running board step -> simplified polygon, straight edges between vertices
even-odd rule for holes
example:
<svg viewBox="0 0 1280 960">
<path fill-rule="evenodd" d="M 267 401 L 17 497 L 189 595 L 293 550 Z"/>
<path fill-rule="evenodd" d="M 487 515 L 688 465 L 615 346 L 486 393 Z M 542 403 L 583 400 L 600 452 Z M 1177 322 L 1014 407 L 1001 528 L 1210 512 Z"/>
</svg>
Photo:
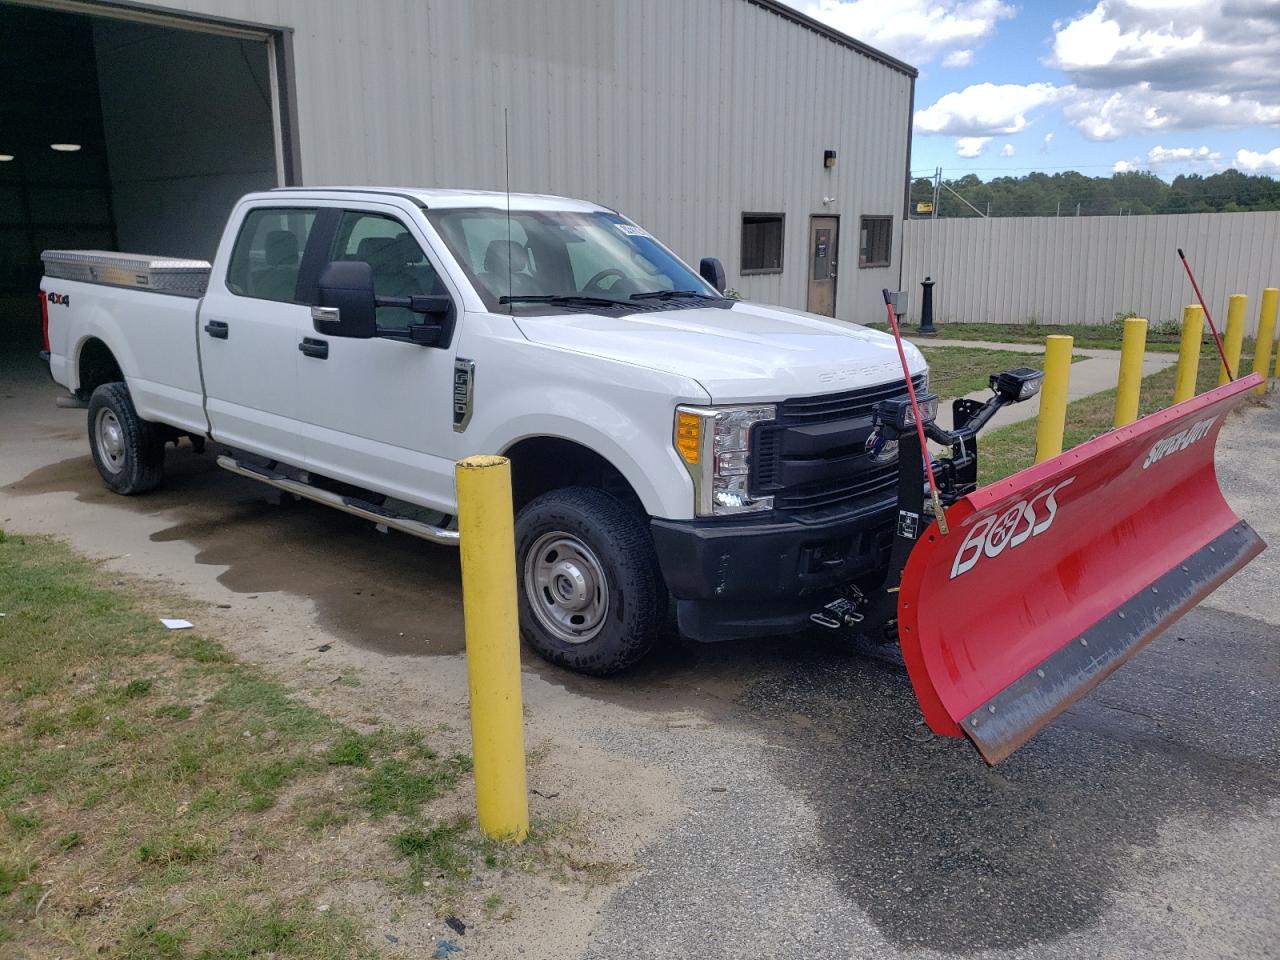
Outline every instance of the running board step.
<svg viewBox="0 0 1280 960">
<path fill-rule="evenodd" d="M 216 464 L 232 473 L 267 484 L 294 495 L 326 505 L 370 521 L 381 527 L 392 529 L 438 544 L 456 546 L 460 540 L 458 531 L 431 525 L 394 514 L 372 504 L 315 487 L 271 470 L 246 465 L 227 455 L 219 455 Z"/>
</svg>

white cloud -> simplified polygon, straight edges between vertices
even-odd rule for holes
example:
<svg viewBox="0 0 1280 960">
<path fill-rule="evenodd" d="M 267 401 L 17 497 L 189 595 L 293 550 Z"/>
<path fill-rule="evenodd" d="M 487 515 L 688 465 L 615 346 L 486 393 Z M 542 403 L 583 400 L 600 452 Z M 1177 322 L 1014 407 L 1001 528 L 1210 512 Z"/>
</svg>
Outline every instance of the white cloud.
<svg viewBox="0 0 1280 960">
<path fill-rule="evenodd" d="M 793 6 L 843 32 L 914 64 L 929 62 L 951 51 L 970 50 L 994 32 L 997 21 L 1015 16 L 1016 8 L 999 0 L 901 0 L 891 5 L 878 0 L 790 0 Z"/>
<path fill-rule="evenodd" d="M 915 130 L 919 133 L 974 137 L 1016 133 L 1031 125 L 1026 113 L 1070 94 L 1070 88 L 1061 88 L 1048 83 L 1035 83 L 1024 85 L 983 83 L 969 86 L 960 91 L 945 94 L 933 104 L 915 113 Z"/>
<path fill-rule="evenodd" d="M 1091 93 L 1077 90 L 1064 107 L 1065 118 L 1091 140 L 1104 141 L 1174 129 L 1200 129 L 1208 127 L 1239 127 L 1280 123 L 1280 95 L 1275 103 L 1267 104 L 1254 100 L 1242 100 L 1226 94 L 1203 91 L 1165 91 L 1154 89 L 1150 83 L 1141 83 L 1109 93 Z"/>
<path fill-rule="evenodd" d="M 973 60 L 973 51 L 969 49 L 958 49 L 947 54 L 942 61 L 942 66 L 948 68 L 959 68 L 969 66 Z"/>
<path fill-rule="evenodd" d="M 1050 150 L 1055 136 L 1054 132 L 1050 131 L 1045 134 L 1042 143 L 1040 151 L 1042 153 L 1048 153 Z"/>
<path fill-rule="evenodd" d="M 1221 158 L 1221 154 L 1210 150 L 1209 146 L 1203 145 L 1197 148 L 1189 147 L 1166 148 L 1161 145 L 1157 145 L 1148 152 L 1147 158 L 1150 165 L 1155 166 L 1172 163 L 1196 165 L 1206 165 L 1217 166 Z"/>
<path fill-rule="evenodd" d="M 974 158 L 980 156 L 992 137 L 961 137 L 956 140 L 956 154 L 963 158 Z"/>
<path fill-rule="evenodd" d="M 1273 54 L 1280 44 L 1280 5 L 1270 0 L 1103 0 L 1089 11 L 1055 24 L 1052 52 L 1046 63 L 1066 71 L 1078 92 L 1064 110 L 1068 120 L 1090 139 L 1107 140 L 1165 130 L 1280 124 L 1280 59 Z"/>
<path fill-rule="evenodd" d="M 1122 173 L 1135 172 L 1142 169 L 1140 159 L 1136 157 L 1131 160 L 1120 160 L 1115 162 L 1112 168 L 1114 173 Z"/>
<path fill-rule="evenodd" d="M 1000 152 L 1000 157 L 1011 157 L 1015 155 L 1015 149 L 1012 143 L 1005 143 Z"/>
<path fill-rule="evenodd" d="M 1242 149 L 1237 151 L 1232 166 L 1242 171 L 1257 173 L 1273 171 L 1280 172 L 1280 146 L 1265 153 Z"/>
</svg>

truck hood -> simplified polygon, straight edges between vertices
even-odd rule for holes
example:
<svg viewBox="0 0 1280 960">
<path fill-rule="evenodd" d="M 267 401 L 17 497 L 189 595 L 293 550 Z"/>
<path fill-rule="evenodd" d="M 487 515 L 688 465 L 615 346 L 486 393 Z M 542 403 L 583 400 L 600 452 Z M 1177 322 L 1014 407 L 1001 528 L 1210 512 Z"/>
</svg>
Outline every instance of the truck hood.
<svg viewBox="0 0 1280 960">
<path fill-rule="evenodd" d="M 700 382 L 715 403 L 767 401 L 850 390 L 880 384 L 902 376 L 893 336 L 857 325 L 781 308 L 738 301 L 730 308 L 703 307 L 617 316 L 578 314 L 515 317 L 522 335 L 536 343 L 674 374 Z M 912 344 L 904 344 L 912 375 L 925 370 L 925 360 Z"/>
</svg>

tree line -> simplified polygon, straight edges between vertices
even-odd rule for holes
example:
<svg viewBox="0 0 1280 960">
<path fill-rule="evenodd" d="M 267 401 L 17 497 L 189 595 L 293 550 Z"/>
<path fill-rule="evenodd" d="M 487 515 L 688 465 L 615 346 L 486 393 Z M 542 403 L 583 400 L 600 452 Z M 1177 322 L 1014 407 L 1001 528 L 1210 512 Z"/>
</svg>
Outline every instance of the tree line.
<svg viewBox="0 0 1280 960">
<path fill-rule="evenodd" d="M 1198 174 L 1179 175 L 1170 184 L 1150 172 L 1117 173 L 1107 177 L 1093 177 L 1072 171 L 1051 174 L 1032 173 L 1019 177 L 999 177 L 984 182 L 972 173 L 955 180 L 944 179 L 938 194 L 936 217 L 1088 216 L 1127 215 L 1280 210 L 1280 180 L 1264 175 L 1248 175 L 1232 169 L 1206 176 Z M 918 177 L 911 182 L 910 216 L 917 217 L 933 216 L 928 207 L 935 199 L 935 179 Z"/>
</svg>

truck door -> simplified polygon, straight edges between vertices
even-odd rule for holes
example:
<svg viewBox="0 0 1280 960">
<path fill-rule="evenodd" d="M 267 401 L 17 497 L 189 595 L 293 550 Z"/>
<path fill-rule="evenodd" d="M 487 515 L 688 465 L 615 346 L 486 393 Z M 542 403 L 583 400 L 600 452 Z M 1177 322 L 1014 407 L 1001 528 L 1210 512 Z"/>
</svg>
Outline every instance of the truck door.
<svg viewBox="0 0 1280 960">
<path fill-rule="evenodd" d="M 283 205 L 250 210 L 244 217 L 228 259 L 220 256 L 199 313 L 197 335 L 205 395 L 205 408 L 215 440 L 297 466 L 304 464 L 304 439 L 297 423 L 298 407 L 297 376 L 299 339 L 311 329 L 310 308 L 297 293 L 300 263 L 318 213 L 315 208 Z"/>
<path fill-rule="evenodd" d="M 431 347 L 386 337 L 359 339 L 319 336 L 312 331 L 308 336 L 318 344 L 299 356 L 298 381 L 301 427 L 307 438 L 307 467 L 313 472 L 449 513 L 453 512 L 453 465 L 456 440 L 452 419 L 454 352 L 450 346 Z M 343 211 L 331 243 L 330 260 L 363 260 L 371 265 L 377 297 L 447 294 L 460 306 L 458 292 L 449 288 L 424 238 L 389 205 L 385 212 L 368 209 Z M 378 329 L 402 330 L 423 318 L 403 307 L 378 307 Z"/>
<path fill-rule="evenodd" d="M 838 218 L 830 216 L 812 216 L 811 221 L 810 260 L 807 301 L 807 312 L 831 317 L 835 316 L 836 283 L 838 244 Z"/>
</svg>

